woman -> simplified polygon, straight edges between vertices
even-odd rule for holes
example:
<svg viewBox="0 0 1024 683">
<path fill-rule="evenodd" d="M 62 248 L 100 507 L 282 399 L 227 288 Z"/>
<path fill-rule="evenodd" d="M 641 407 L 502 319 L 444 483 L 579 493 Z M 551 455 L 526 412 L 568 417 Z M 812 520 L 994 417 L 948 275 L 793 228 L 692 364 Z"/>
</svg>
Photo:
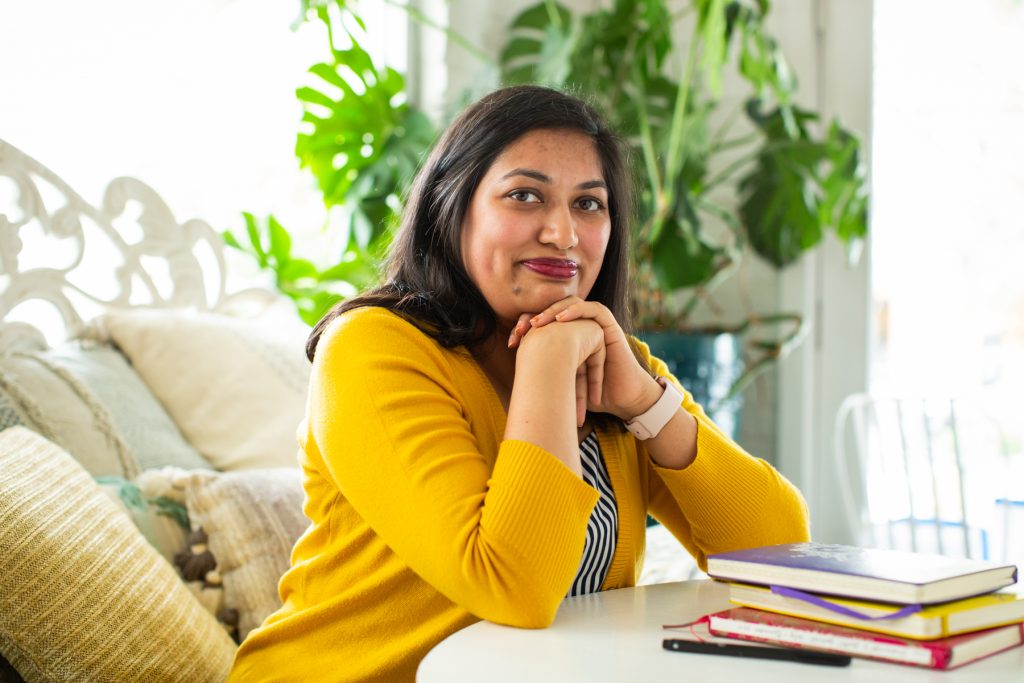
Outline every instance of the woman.
<svg viewBox="0 0 1024 683">
<path fill-rule="evenodd" d="M 449 128 L 418 175 L 390 259 L 386 284 L 335 309 L 316 326 L 306 348 L 313 365 L 307 417 L 300 430 L 310 530 L 295 545 L 291 568 L 279 584 L 284 606 L 248 637 L 237 654 L 232 680 L 413 680 L 420 659 L 445 636 L 482 618 L 528 629 L 548 626 L 564 596 L 633 585 L 642 565 L 647 512 L 665 523 L 704 568 L 707 553 L 808 539 L 807 513 L 800 493 L 768 464 L 750 456 L 722 434 L 656 358 L 626 334 L 627 243 L 630 214 L 629 174 L 620 143 L 587 104 L 554 90 L 525 86 L 498 90 L 468 108 Z"/>
</svg>

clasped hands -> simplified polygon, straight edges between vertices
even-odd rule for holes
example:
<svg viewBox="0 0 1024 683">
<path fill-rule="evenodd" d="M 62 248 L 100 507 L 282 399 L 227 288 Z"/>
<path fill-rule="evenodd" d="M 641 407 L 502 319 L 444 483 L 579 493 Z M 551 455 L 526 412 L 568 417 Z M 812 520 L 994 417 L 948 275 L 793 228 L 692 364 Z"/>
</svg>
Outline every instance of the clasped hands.
<svg viewBox="0 0 1024 683">
<path fill-rule="evenodd" d="M 636 358 L 623 331 L 609 309 L 599 302 L 587 301 L 574 296 L 559 300 L 538 314 L 523 313 L 513 327 L 508 343 L 509 348 L 517 349 L 517 354 L 532 353 L 565 353 L 567 362 L 576 366 L 575 385 L 577 427 L 583 426 L 587 411 L 608 413 L 627 421 L 646 411 L 658 400 L 663 390 Z"/>
</svg>

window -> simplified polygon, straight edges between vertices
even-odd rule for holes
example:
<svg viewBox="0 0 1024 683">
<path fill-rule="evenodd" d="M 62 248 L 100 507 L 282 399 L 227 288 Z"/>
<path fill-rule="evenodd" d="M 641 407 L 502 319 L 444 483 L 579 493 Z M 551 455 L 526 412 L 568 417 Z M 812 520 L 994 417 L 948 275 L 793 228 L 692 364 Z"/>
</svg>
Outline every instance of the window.
<svg viewBox="0 0 1024 683">
<path fill-rule="evenodd" d="M 6 3 L 0 13 L 0 63 L 4 64 L 0 136 L 49 167 L 91 202 L 99 202 L 104 185 L 115 176 L 132 175 L 155 187 L 180 219 L 200 217 L 219 229 L 241 223 L 239 212 L 276 213 L 286 225 L 319 226 L 325 218 L 314 180 L 299 170 L 293 149 L 302 109 L 293 94 L 309 66 L 324 58 L 328 43 L 320 25 L 311 21 L 292 31 L 300 3 L 271 0 L 179 0 L 169 3 L 105 0 L 98 2 L 59 1 Z M 379 2 L 362 2 L 360 10 L 371 29 L 367 47 L 400 70 L 405 68 L 406 12 Z"/>
<path fill-rule="evenodd" d="M 910 1 L 875 4 L 872 299 L 875 308 L 870 389 L 877 394 L 958 396 L 975 399 L 996 419 L 1006 433 L 1005 448 L 1018 467 L 1024 458 L 1024 421 L 1020 420 L 1024 387 L 1024 221 L 1024 133 L 1020 123 L 1024 114 L 1024 4 L 1010 0 L 984 0 L 973 3 Z M 1024 499 L 1024 477 L 1018 477 L 1017 498 Z M 1024 505 L 1015 517 L 1024 530 Z"/>
</svg>

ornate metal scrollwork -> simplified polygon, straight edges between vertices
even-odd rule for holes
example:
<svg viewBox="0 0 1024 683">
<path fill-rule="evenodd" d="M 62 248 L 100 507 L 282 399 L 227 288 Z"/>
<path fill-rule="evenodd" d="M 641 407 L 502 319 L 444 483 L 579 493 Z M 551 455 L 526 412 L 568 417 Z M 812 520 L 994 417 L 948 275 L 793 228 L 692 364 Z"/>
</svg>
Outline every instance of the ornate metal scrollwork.
<svg viewBox="0 0 1024 683">
<path fill-rule="evenodd" d="M 137 179 L 122 177 L 109 182 L 99 207 L 89 204 L 52 171 L 5 141 L 0 140 L 0 184 L 8 185 L 14 194 L 0 191 L 0 317 L 6 319 L 11 310 L 29 301 L 44 301 L 56 308 L 70 338 L 82 330 L 91 313 L 113 308 L 130 307 L 170 308 L 215 311 L 231 309 L 242 299 L 268 305 L 276 296 L 267 290 L 247 289 L 228 294 L 224 242 L 206 222 L 194 219 L 179 223 L 164 200 L 150 187 Z M 63 257 L 44 255 L 28 264 L 26 244 L 29 233 L 60 246 Z M 83 272 L 107 272 L 107 287 L 98 287 Z M 106 262 L 94 263 L 94 254 L 106 254 Z M 102 249 L 95 248 L 98 239 L 107 243 Z M 28 331 L 22 328 L 17 333 L 23 340 Z"/>
</svg>

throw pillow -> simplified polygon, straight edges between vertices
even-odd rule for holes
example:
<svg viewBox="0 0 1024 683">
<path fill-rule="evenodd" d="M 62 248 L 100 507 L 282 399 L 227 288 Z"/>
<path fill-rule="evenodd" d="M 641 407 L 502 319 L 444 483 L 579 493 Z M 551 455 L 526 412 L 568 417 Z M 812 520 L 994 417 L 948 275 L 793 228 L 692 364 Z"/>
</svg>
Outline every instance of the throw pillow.
<svg viewBox="0 0 1024 683">
<path fill-rule="evenodd" d="M 115 426 L 142 470 L 166 466 L 174 466 L 190 469 L 212 467 L 195 448 L 186 441 L 170 416 L 122 354 L 108 345 L 70 342 L 51 351 L 37 354 L 39 360 L 58 371 L 63 370 L 79 380 L 99 400 L 109 413 Z"/>
<path fill-rule="evenodd" d="M 13 400 L 2 391 L 0 391 L 0 431 L 9 427 L 26 424 L 24 420 L 19 413 Z"/>
<path fill-rule="evenodd" d="M 66 371 L 49 366 L 41 358 L 39 351 L 0 355 L 0 390 L 7 398 L 6 424 L 23 424 L 65 449 L 91 474 L 133 477 L 142 471 L 130 448 L 118 431 L 109 412 L 83 383 Z"/>
<path fill-rule="evenodd" d="M 186 507 L 181 503 L 162 496 L 152 497 L 143 495 L 135 483 L 120 477 L 99 477 L 95 480 L 107 494 L 130 519 L 148 542 L 169 562 L 173 562 L 174 555 L 184 547 L 190 527 Z"/>
<path fill-rule="evenodd" d="M 279 314 L 246 319 L 206 313 L 197 314 L 163 311 L 127 311 L 107 314 L 95 322 L 89 336 L 112 340 L 130 360 L 133 366 L 168 411 L 188 441 L 218 470 L 295 466 L 297 449 L 296 430 L 304 412 L 310 367 L 303 351 L 309 329 L 296 316 Z"/>
<path fill-rule="evenodd" d="M 71 456 L 25 427 L 13 427 L 0 433 L 0 592 L 0 652 L 27 681 L 91 680 L 96 681 L 147 681 L 164 680 L 223 681 L 230 668 L 235 647 L 220 625 L 198 604 L 173 571 Z"/>
<path fill-rule="evenodd" d="M 303 513 L 304 494 L 300 470 L 296 468 L 280 468 L 222 473 L 206 471 L 185 471 L 166 468 L 162 471 L 142 473 L 137 482 L 145 495 L 177 498 L 185 502 L 193 530 L 204 535 L 195 552 L 181 557 L 179 567 L 192 561 L 209 584 L 211 571 L 223 587 L 223 609 L 237 612 L 238 635 L 242 639 L 281 605 L 277 583 L 290 565 L 291 549 L 310 523 Z M 195 579 L 199 576 L 186 575 L 185 579 Z"/>
</svg>

